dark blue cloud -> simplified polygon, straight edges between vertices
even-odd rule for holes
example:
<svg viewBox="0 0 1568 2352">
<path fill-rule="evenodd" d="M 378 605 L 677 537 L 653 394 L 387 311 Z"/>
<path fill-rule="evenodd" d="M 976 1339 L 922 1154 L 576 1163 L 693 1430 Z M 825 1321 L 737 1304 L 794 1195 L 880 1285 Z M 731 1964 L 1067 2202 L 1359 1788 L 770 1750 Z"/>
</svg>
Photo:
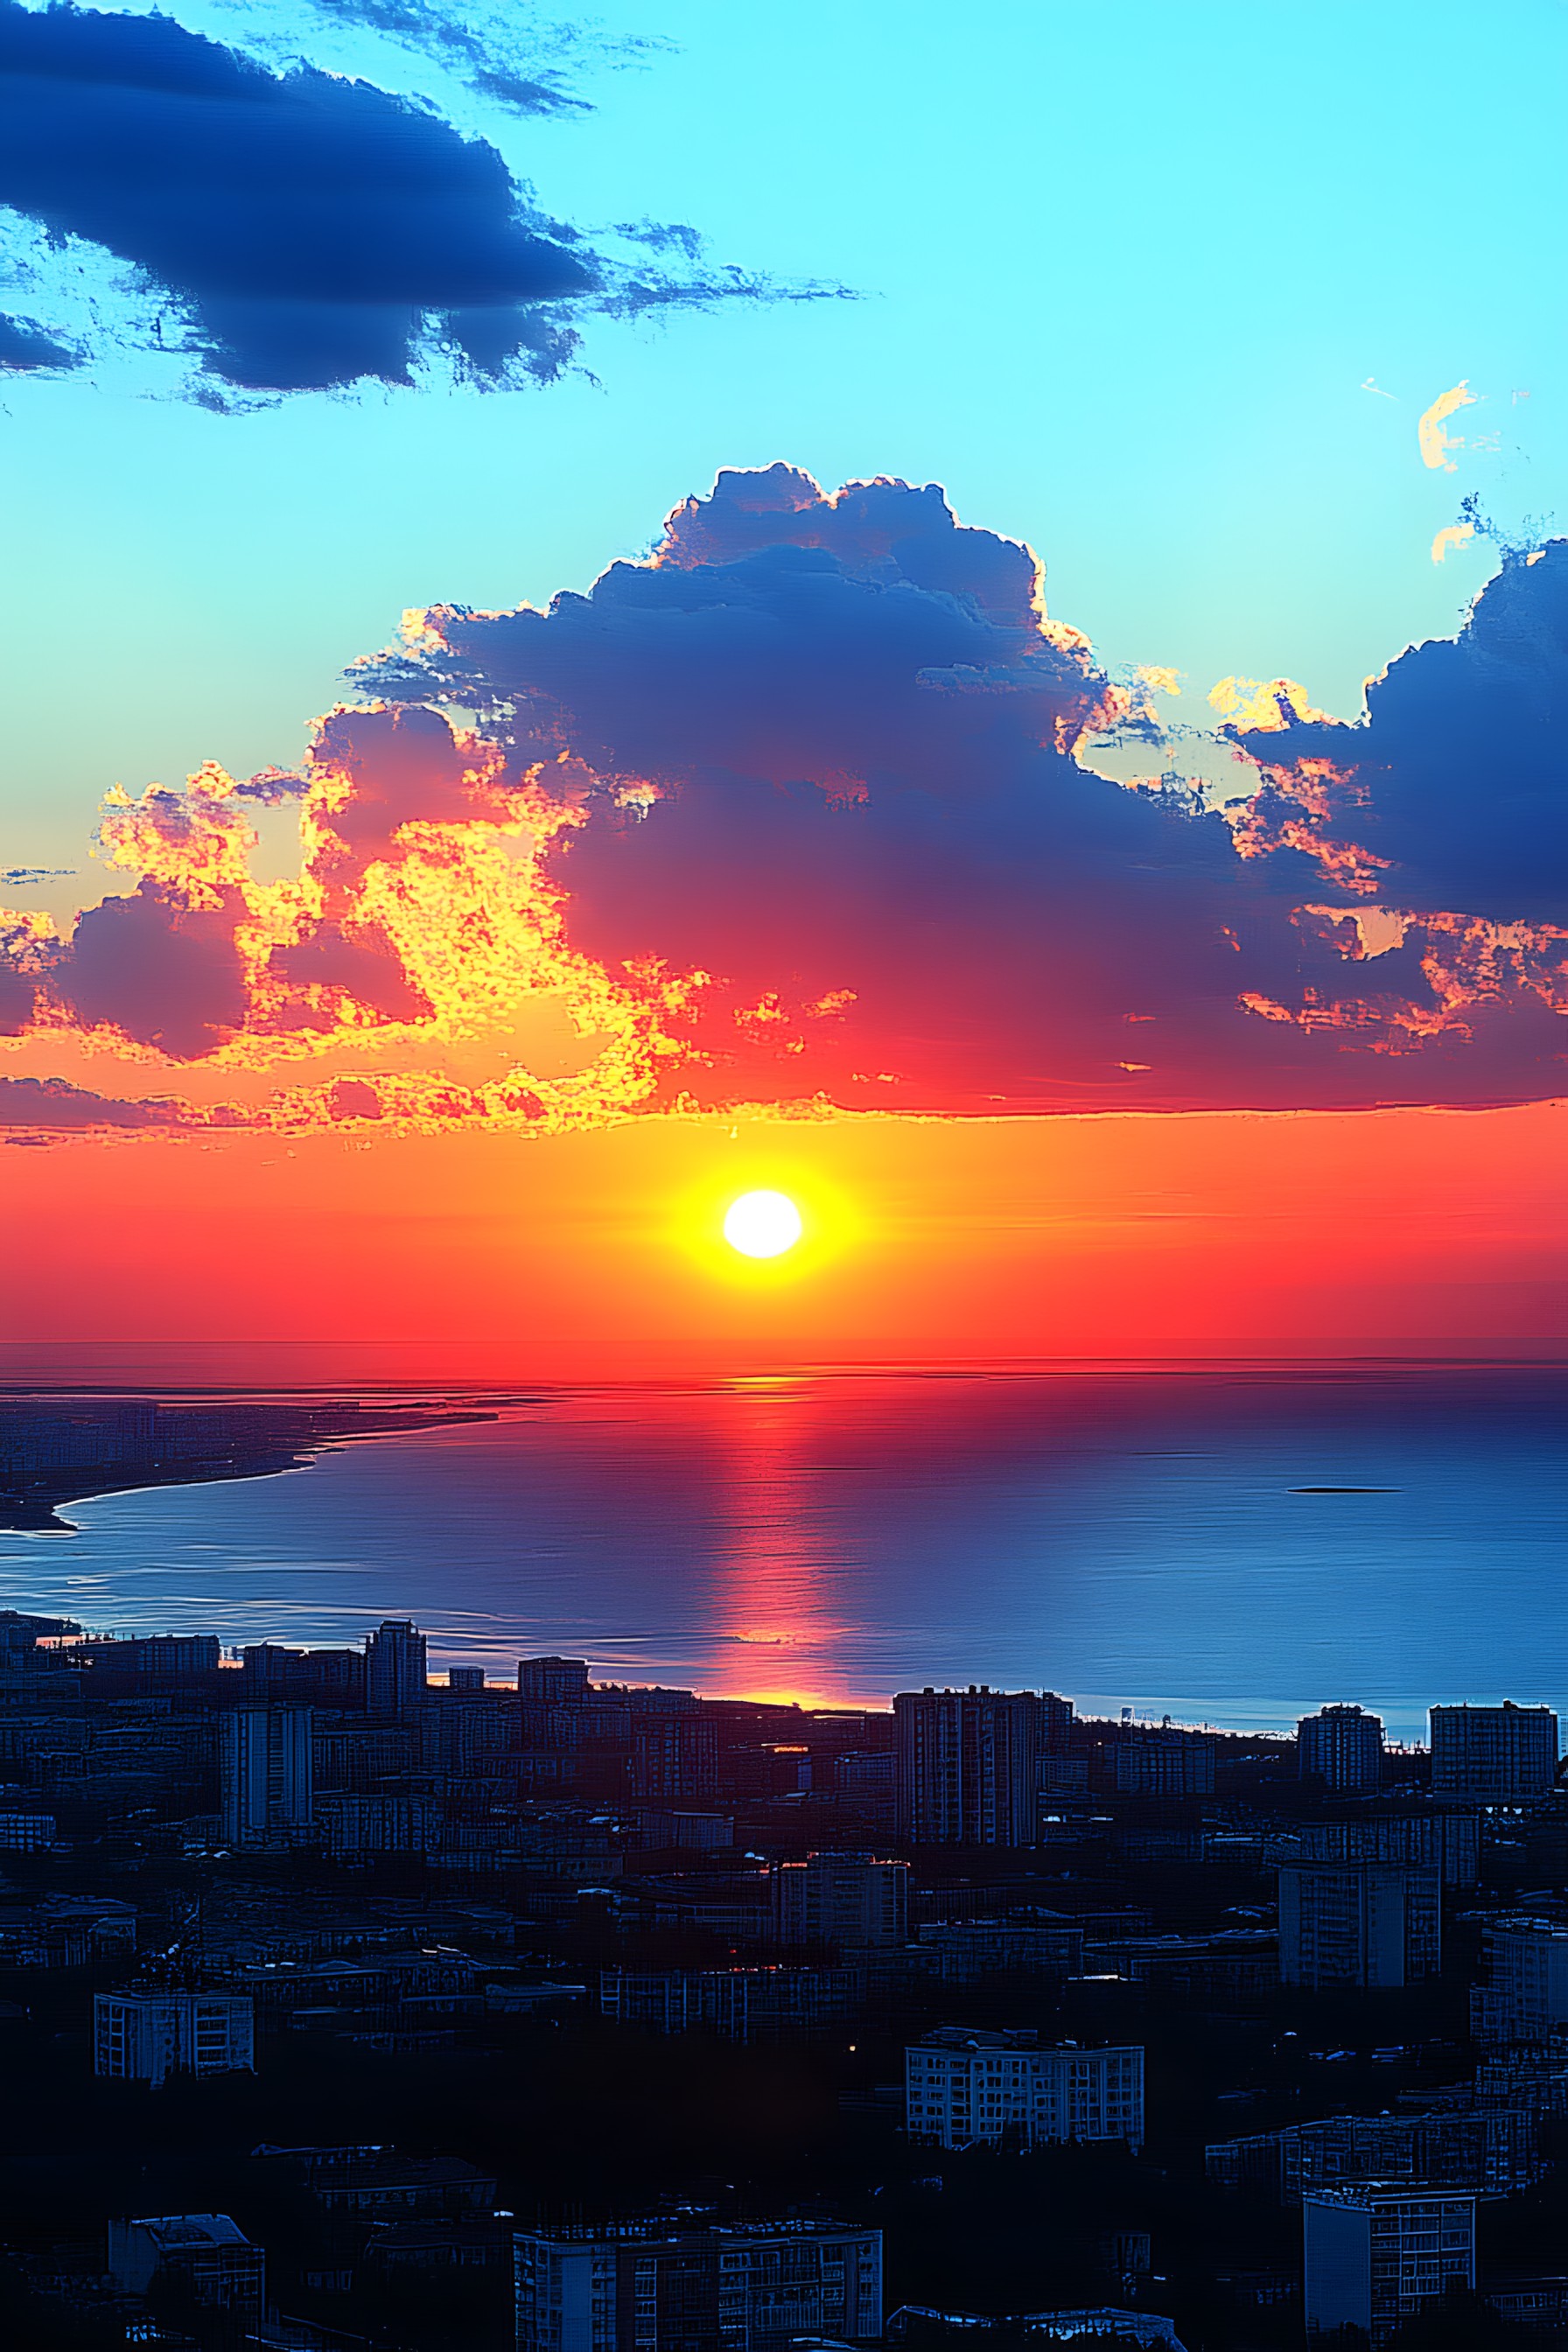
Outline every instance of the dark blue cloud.
<svg viewBox="0 0 1568 2352">
<path fill-rule="evenodd" d="M 1240 734 L 1237 739 L 1267 776 L 1251 826 L 1257 842 L 1278 858 L 1320 863 L 1319 887 L 1335 888 L 1360 852 L 1365 889 L 1389 907 L 1415 911 L 1461 910 L 1500 924 L 1568 924 L 1568 540 L 1532 552 L 1510 552 L 1456 639 L 1428 641 L 1406 651 L 1368 688 L 1366 718 L 1358 726 L 1292 723 L 1279 732 Z"/>
<path fill-rule="evenodd" d="M 442 351 L 478 380 L 553 377 L 577 345 L 573 316 L 587 301 L 612 308 L 653 299 L 705 300 L 771 290 L 734 275 L 638 276 L 634 283 L 572 229 L 540 214 L 489 142 L 463 136 L 421 104 L 299 64 L 279 74 L 163 16 L 111 16 L 60 4 L 37 12 L 0 0 L 0 200 L 53 239 L 79 238 L 114 257 L 173 308 L 211 386 L 265 394 L 346 385 L 365 378 L 406 383 L 421 358 Z M 70 364 L 63 344 L 47 360 L 27 359 L 29 322 L 13 322 L 13 364 Z M 365 0 L 364 21 L 430 16 L 393 0 Z M 502 96 L 523 104 L 522 84 Z"/>
<path fill-rule="evenodd" d="M 1437 923 L 1384 939 L 1333 913 L 1314 863 L 1244 856 L 1226 818 L 1184 793 L 1123 788 L 1083 763 L 1085 736 L 1121 714 L 1081 637 L 1042 618 L 1033 559 L 1019 543 L 957 526 L 939 489 L 879 481 L 826 499 L 802 475 L 723 475 L 712 497 L 678 509 L 652 565 L 614 564 L 588 595 L 561 595 L 546 612 L 432 614 L 442 648 L 363 672 L 373 689 L 477 709 L 521 766 L 571 753 L 603 781 L 554 852 L 571 942 L 664 1002 L 670 977 L 701 973 L 668 1015 L 689 1052 L 669 1066 L 669 1090 L 712 1103 L 819 1094 L 855 1107 L 941 1111 L 1125 1106 L 1179 1108 L 1492 1101 L 1561 1090 L 1565 1037 L 1552 952 L 1478 982 L 1477 942 Z"/>
</svg>

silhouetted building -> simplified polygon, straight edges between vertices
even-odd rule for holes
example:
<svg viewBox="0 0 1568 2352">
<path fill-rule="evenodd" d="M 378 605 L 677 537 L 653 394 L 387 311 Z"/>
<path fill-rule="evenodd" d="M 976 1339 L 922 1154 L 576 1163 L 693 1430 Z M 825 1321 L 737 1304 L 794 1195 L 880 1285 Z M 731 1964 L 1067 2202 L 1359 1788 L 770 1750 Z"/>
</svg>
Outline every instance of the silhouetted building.
<svg viewBox="0 0 1568 2352">
<path fill-rule="evenodd" d="M 254 2063 L 254 2003 L 246 1997 L 170 1987 L 97 1994 L 94 2004 L 95 2073 L 103 2077 L 160 2084 L 174 2072 L 203 2076 L 250 2069 Z"/>
<path fill-rule="evenodd" d="M 772 1874 L 774 1933 L 784 1946 L 825 1942 L 847 1949 L 900 1946 L 908 1940 L 908 1864 L 858 1853 L 813 1853 L 803 1860 L 776 1864 Z"/>
<path fill-rule="evenodd" d="M 1568 1927 L 1533 1918 L 1511 1918 L 1489 1924 L 1482 1930 L 1485 1981 L 1471 1996 L 1471 2025 L 1476 2039 L 1486 2043 L 1545 2042 L 1554 2034 L 1568 2033 Z"/>
<path fill-rule="evenodd" d="M 313 1828 L 312 1709 L 308 1706 L 273 1706 L 228 1710 L 220 1720 L 220 1775 L 222 1834 L 227 1843 L 242 1846 L 289 1845 L 308 1842 Z"/>
<path fill-rule="evenodd" d="M 718 1786 L 718 1751 L 716 1726 L 697 1712 L 650 1710 L 635 1712 L 632 1718 L 632 1793 L 638 1798 L 686 1802 L 716 1795 Z"/>
<path fill-rule="evenodd" d="M 426 1639 L 409 1620 L 387 1620 L 366 1639 L 366 1708 L 373 1717 L 403 1721 L 418 1715 L 427 1698 Z"/>
<path fill-rule="evenodd" d="M 453 1666 L 448 1673 L 448 1689 L 453 1693 L 475 1694 L 485 1690 L 486 1670 L 481 1666 Z"/>
<path fill-rule="evenodd" d="M 1215 1747 L 1213 1739 L 1198 1733 L 1168 1727 L 1139 1731 L 1118 1741 L 1114 1748 L 1116 1789 L 1119 1794 L 1173 1797 L 1213 1795 L 1215 1787 Z"/>
<path fill-rule="evenodd" d="M 589 1697 L 588 1663 L 584 1660 L 550 1655 L 520 1660 L 518 1669 L 518 1696 L 523 1703 L 552 1707 L 585 1704 Z"/>
<path fill-rule="evenodd" d="M 1366 2182 L 1360 2185 L 1312 2189 L 1303 2200 L 1305 2317 L 1309 2337 L 1348 2326 L 1362 2329 L 1376 2347 L 1456 2285 L 1475 2286 L 1475 2200 L 1466 2193 L 1428 2189 L 1411 2183 Z"/>
<path fill-rule="evenodd" d="M 1487 2199 L 1515 2195 L 1529 2188 L 1542 2172 L 1539 2122 L 1526 2108 L 1490 2107 L 1409 2114 L 1331 2117 L 1213 2145 L 1205 2151 L 1207 2178 L 1216 2187 L 1265 2193 L 1282 2204 L 1294 2204 L 1319 2188 L 1345 2186 L 1373 2179 L 1467 2191 Z"/>
<path fill-rule="evenodd" d="M 973 1685 L 968 1688 L 900 1693 L 894 1699 L 899 1829 L 915 1845 L 953 1844 L 1024 1846 L 1035 1843 L 1038 1833 L 1038 1785 L 1049 1706 L 1034 1692 L 1005 1693 Z"/>
<path fill-rule="evenodd" d="M 1300 1720 L 1298 1727 L 1298 1769 L 1300 1779 L 1319 1780 L 1329 1793 L 1339 1795 L 1372 1795 L 1381 1787 L 1384 1759 L 1384 1726 L 1381 1718 L 1353 1705 L 1332 1705 Z"/>
<path fill-rule="evenodd" d="M 1143 2049 L 1137 2047 L 1040 2047 L 1034 2032 L 944 2028 L 906 2049 L 906 2124 L 910 2137 L 957 2150 L 975 2144 L 1033 2146 L 1047 2142 L 1114 2141 L 1140 2148 L 1143 2136 Z"/>
<path fill-rule="evenodd" d="M 1478 1803 L 1524 1804 L 1548 1793 L 1554 1783 L 1558 1763 L 1558 1722 L 1554 1712 L 1544 1706 L 1522 1707 L 1509 1701 L 1499 1706 L 1447 1706 L 1429 1710 L 1433 1795 L 1464 1798 Z"/>
<path fill-rule="evenodd" d="M 851 1967 L 740 1967 L 735 1968 L 650 1969 L 622 1967 L 601 1972 L 600 2008 L 606 2017 L 665 2035 L 702 2030 L 722 2039 L 744 2042 L 805 2038 L 840 2024 L 862 2007 L 866 1990 L 864 1971 Z"/>
<path fill-rule="evenodd" d="M 110 2221 L 108 2235 L 108 2274 L 121 2292 L 146 2296 L 156 2288 L 169 2289 L 201 2313 L 225 2313 L 236 2326 L 259 2325 L 265 2306 L 265 2261 L 262 2248 L 252 2244 L 227 2214 L 198 2213 Z"/>
<path fill-rule="evenodd" d="M 1377 1864 L 1297 1864 L 1282 1865 L 1279 1874 L 1279 1973 L 1282 1981 L 1315 1990 L 1397 1989 L 1436 1975 L 1440 1964 L 1440 1882 L 1435 1871 Z"/>
<path fill-rule="evenodd" d="M 853 2343 L 878 2338 L 882 2328 L 881 2232 L 825 2221 L 792 2220 L 683 2231 L 657 2223 L 597 2231 L 588 2228 L 519 2232 L 514 2240 L 517 2352 L 787 2352 L 802 2337 Z"/>
<path fill-rule="evenodd" d="M 1446 1885 L 1475 1885 L 1479 1873 L 1480 1822 L 1475 1810 L 1426 1808 L 1392 1812 L 1374 1808 L 1349 1818 L 1301 1822 L 1277 1850 L 1278 1859 L 1310 1862 L 1394 1862 L 1436 1869 Z"/>
</svg>

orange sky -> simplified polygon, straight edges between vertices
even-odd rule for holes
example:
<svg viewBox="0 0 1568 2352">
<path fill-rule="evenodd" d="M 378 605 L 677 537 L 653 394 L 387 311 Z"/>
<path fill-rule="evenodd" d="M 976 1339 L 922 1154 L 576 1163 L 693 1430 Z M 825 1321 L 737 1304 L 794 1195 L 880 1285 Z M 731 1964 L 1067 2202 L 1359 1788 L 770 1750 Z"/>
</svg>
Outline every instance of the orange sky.
<svg viewBox="0 0 1568 2352">
<path fill-rule="evenodd" d="M 10 1370 L 48 1369 L 56 1345 L 73 1380 L 93 1376 L 92 1342 L 136 1344 L 120 1367 L 236 1378 L 533 1379 L 740 1372 L 811 1362 L 1068 1355 L 1552 1350 L 1563 1329 L 1568 1110 L 1542 1105 L 1500 1110 L 1068 1118 L 996 1122 L 645 1120 L 547 1139 L 458 1127 L 440 1133 L 90 1137 L 0 1150 L 0 1216 L 26 1246 L 7 1255 L 5 1320 Z M 774 1183 L 801 1200 L 811 1232 L 783 1266 L 747 1268 L 712 1242 L 715 1221 L 734 1192 Z"/>
</svg>

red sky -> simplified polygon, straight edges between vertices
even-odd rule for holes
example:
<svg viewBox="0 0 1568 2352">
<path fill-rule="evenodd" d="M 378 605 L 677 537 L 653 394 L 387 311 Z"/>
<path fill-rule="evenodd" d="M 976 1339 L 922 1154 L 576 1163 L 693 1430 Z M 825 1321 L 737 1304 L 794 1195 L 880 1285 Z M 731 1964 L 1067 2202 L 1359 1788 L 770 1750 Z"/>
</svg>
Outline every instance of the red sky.
<svg viewBox="0 0 1568 2352">
<path fill-rule="evenodd" d="M 7 1257 L 7 1370 L 229 1378 L 542 1379 L 733 1373 L 811 1362 L 1051 1356 L 1554 1351 L 1568 1293 L 1568 1111 L 1542 1105 L 1491 1111 L 1142 1115 L 984 1122 L 643 1120 L 537 1140 L 517 1132 L 83 1137 L 0 1151 L 0 1219 L 27 1244 Z M 733 1192 L 762 1183 L 790 1190 L 807 1213 L 808 1241 L 784 1266 L 746 1269 L 712 1241 L 716 1220 Z"/>
</svg>

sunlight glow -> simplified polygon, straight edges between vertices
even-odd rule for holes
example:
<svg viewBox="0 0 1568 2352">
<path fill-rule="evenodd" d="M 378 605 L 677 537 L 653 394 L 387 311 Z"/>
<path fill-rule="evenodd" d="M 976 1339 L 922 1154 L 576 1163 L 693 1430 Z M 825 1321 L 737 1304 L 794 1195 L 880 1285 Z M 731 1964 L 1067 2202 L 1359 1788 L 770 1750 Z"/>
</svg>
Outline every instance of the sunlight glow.
<svg viewBox="0 0 1568 2352">
<path fill-rule="evenodd" d="M 801 1213 L 788 1196 L 776 1191 L 762 1190 L 743 1193 L 731 1202 L 723 1220 L 723 1236 L 732 1249 L 748 1257 L 762 1259 L 778 1257 L 795 1247 L 803 1235 Z"/>
</svg>

